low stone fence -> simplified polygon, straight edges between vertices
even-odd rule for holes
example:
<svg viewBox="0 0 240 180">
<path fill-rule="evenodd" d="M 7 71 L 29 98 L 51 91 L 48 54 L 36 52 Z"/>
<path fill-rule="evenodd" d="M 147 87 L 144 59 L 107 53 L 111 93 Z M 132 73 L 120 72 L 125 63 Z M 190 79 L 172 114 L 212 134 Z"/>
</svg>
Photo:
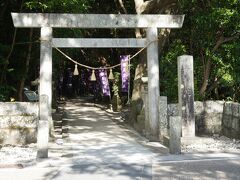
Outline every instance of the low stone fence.
<svg viewBox="0 0 240 180">
<path fill-rule="evenodd" d="M 240 104 L 236 103 L 234 103 L 228 102 L 224 104 L 223 114 L 222 123 L 222 133 L 228 137 L 236 138 L 240 139 Z"/>
<path fill-rule="evenodd" d="M 38 103 L 28 102 L 1 102 L 0 105 L 0 143 L 3 144 L 25 144 L 32 143 L 36 142 L 37 138 L 37 125 L 38 121 L 39 113 Z"/>
<path fill-rule="evenodd" d="M 194 109 L 195 117 L 196 132 L 198 133 L 211 134 L 221 134 L 227 136 L 227 137 L 236 138 L 240 139 L 240 104 L 231 102 L 217 101 L 207 101 L 203 102 L 197 101 L 194 103 L 195 107 Z M 176 104 L 168 104 L 168 116 L 176 116 L 179 114 L 178 109 L 178 105 Z"/>
</svg>

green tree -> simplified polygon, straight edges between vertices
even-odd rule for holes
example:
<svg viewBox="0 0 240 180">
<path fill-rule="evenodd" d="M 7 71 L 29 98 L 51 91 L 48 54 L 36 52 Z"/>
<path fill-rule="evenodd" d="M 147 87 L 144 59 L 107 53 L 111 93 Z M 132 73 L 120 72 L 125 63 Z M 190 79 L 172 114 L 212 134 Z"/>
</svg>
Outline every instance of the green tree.
<svg viewBox="0 0 240 180">
<path fill-rule="evenodd" d="M 235 61 L 239 60 L 239 56 L 235 53 L 239 47 L 240 24 L 235 22 L 240 22 L 240 18 L 239 14 L 240 10 L 240 6 L 239 1 L 233 0 L 229 0 L 225 1 L 192 1 L 192 3 L 188 3 L 187 1 L 182 1 L 181 11 L 186 15 L 184 26 L 180 33 L 173 37 L 181 39 L 183 43 L 188 49 L 188 53 L 193 55 L 195 60 L 195 64 L 197 87 L 196 87 L 199 91 L 199 98 L 208 99 L 210 98 L 219 99 L 218 91 L 224 86 L 230 87 L 233 82 L 234 71 L 232 71 L 233 66 L 232 66 Z M 225 96 L 220 98 L 226 98 Z"/>
<path fill-rule="evenodd" d="M 0 3 L 1 8 L 0 17 L 0 23 L 4 26 L 0 26 L 1 37 L 0 42 L 0 50 L 1 54 L 0 59 L 0 92 L 1 100 L 9 100 L 10 95 L 12 96 L 16 93 L 16 89 L 18 89 L 18 95 L 15 95 L 18 100 L 22 101 L 22 93 L 23 87 L 27 84 L 37 76 L 35 72 L 39 63 L 39 45 L 32 43 L 21 43 L 24 42 L 29 42 L 38 40 L 39 36 L 39 30 L 35 29 L 17 29 L 13 27 L 11 17 L 11 12 L 51 12 L 66 13 L 70 12 L 75 13 L 85 13 L 90 7 L 91 0 L 62 0 L 58 1 L 56 0 L 42 1 L 30 0 L 32 1 L 24 0 L 20 0 L 16 1 L 4 1 Z M 82 32 L 79 30 L 74 30 L 72 29 L 68 31 L 58 30 L 55 33 L 55 35 L 60 34 L 62 35 L 67 34 L 74 34 L 77 36 Z"/>
</svg>

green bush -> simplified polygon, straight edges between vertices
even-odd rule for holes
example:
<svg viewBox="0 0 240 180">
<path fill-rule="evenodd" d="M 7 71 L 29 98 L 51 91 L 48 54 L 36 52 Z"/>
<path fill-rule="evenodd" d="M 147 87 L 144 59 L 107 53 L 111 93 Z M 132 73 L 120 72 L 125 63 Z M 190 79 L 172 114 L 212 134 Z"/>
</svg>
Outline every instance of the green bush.
<svg viewBox="0 0 240 180">
<path fill-rule="evenodd" d="M 9 101 L 11 93 L 12 94 L 14 93 L 12 92 L 16 92 L 16 89 L 14 87 L 7 85 L 1 85 L 0 88 L 0 102 L 2 102 Z"/>
</svg>

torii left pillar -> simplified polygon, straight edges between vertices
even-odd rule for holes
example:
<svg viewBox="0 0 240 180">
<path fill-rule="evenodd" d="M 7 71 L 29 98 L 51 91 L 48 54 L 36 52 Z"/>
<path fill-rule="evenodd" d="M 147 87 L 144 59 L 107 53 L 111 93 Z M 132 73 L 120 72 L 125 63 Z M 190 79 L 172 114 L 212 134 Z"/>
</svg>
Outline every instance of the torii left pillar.
<svg viewBox="0 0 240 180">
<path fill-rule="evenodd" d="M 52 42 L 51 44 L 52 38 L 52 28 L 50 27 L 41 27 L 41 39 L 40 66 L 40 89 L 39 96 L 40 100 L 38 101 L 42 104 L 40 104 L 40 110 L 39 114 L 40 114 L 39 124 L 41 124 L 41 126 L 39 126 L 38 133 L 38 154 L 38 158 L 47 158 L 48 156 L 48 151 L 49 129 L 49 122 L 51 121 L 52 93 Z M 47 103 L 44 101 L 48 101 Z"/>
<path fill-rule="evenodd" d="M 48 99 L 49 105 L 49 109 L 51 109 L 52 101 L 52 42 L 52 28 L 50 27 L 42 27 L 41 30 L 41 37 L 40 64 L 40 96 L 45 94 L 46 95 L 48 96 L 49 100 Z"/>
</svg>

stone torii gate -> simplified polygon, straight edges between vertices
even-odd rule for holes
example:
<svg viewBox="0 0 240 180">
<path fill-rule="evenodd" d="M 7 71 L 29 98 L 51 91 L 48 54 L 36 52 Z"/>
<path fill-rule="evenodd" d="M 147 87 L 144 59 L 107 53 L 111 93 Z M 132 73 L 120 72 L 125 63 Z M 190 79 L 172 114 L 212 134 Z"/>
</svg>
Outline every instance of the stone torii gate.
<svg viewBox="0 0 240 180">
<path fill-rule="evenodd" d="M 184 20 L 184 15 L 126 15 L 104 14 L 67 14 L 35 13 L 12 13 L 13 22 L 15 27 L 22 28 L 41 28 L 40 64 L 40 112 L 38 144 L 38 157 L 43 158 L 48 156 L 48 118 L 51 118 L 52 90 L 52 45 L 62 48 L 112 48 L 110 47 L 119 48 L 138 48 L 147 47 L 147 60 L 148 82 L 148 98 L 150 134 L 150 139 L 155 140 L 158 135 L 158 100 L 160 92 L 159 87 L 159 70 L 158 47 L 158 28 L 181 28 Z M 89 39 L 81 38 L 52 38 L 53 28 L 146 28 L 147 33 L 146 38 L 139 39 L 129 38 L 114 39 L 94 38 L 96 39 L 88 38 Z M 47 99 L 47 103 L 41 103 L 46 101 L 44 94 Z"/>
</svg>

